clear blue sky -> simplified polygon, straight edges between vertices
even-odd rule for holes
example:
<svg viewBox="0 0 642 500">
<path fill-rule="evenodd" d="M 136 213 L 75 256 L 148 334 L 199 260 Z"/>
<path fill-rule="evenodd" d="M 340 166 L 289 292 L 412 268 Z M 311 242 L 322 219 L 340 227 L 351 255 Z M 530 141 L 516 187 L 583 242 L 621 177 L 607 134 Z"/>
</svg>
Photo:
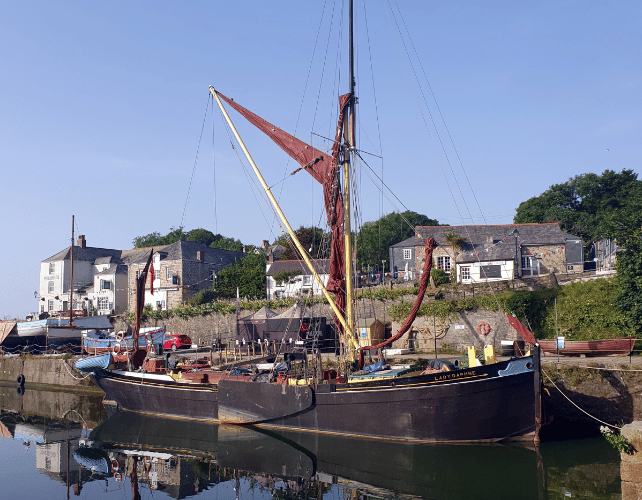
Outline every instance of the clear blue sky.
<svg viewBox="0 0 642 500">
<path fill-rule="evenodd" d="M 76 234 L 85 234 L 89 246 L 130 249 L 134 237 L 157 231 L 163 234 L 183 223 L 187 230 L 202 227 L 254 245 L 279 234 L 257 203 L 229 143 L 218 113 L 209 112 L 196 158 L 211 85 L 282 128 L 308 139 L 331 134 L 334 109 L 329 100 L 346 91 L 346 58 L 337 64 L 339 8 L 329 1 L 231 2 L 29 1 L 0 4 L 0 158 L 2 175 L 0 269 L 0 317 L 22 316 L 38 308 L 33 293 L 38 287 L 39 263 L 69 245 L 72 214 L 76 216 Z M 639 173 L 642 148 L 642 5 L 639 1 L 545 0 L 539 2 L 403 1 L 398 3 L 413 46 L 402 44 L 391 27 L 402 20 L 385 2 L 368 1 L 367 26 L 358 0 L 358 73 L 360 148 L 384 157 L 364 156 L 409 209 L 452 225 L 461 224 L 468 203 L 475 223 L 509 224 L 519 203 L 577 174 L 628 168 Z M 319 192 L 303 174 L 278 184 L 296 166 L 232 114 L 252 153 L 296 227 L 319 222 Z M 443 115 L 466 173 L 448 144 L 452 174 L 438 142 L 432 143 L 416 102 L 429 93 L 428 81 L 440 107 L 429 104 L 433 116 Z M 360 194 L 362 221 L 374 220 L 397 208 L 366 187 Z M 409 74 L 417 71 L 421 87 L 410 87 Z M 414 67 L 404 62 L 405 49 L 413 53 Z M 194 179 L 184 218 L 187 195 L 195 163 Z M 335 14 L 332 35 L 328 36 L 331 14 Z M 440 124 L 443 142 L 451 143 Z M 318 82 L 325 61 L 324 84 Z M 426 107 L 423 115 L 432 129 Z"/>
</svg>

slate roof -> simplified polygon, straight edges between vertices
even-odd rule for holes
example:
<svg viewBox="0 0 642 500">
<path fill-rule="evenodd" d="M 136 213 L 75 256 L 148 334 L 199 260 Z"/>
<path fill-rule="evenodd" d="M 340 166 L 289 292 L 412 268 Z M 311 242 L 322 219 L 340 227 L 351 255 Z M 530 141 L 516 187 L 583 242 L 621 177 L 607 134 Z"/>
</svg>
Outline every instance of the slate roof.
<svg viewBox="0 0 642 500">
<path fill-rule="evenodd" d="M 123 274 L 127 274 L 127 266 L 125 265 L 120 264 L 118 265 L 112 266 L 96 274 L 98 275 L 102 275 Z"/>
<path fill-rule="evenodd" d="M 74 246 L 73 255 L 75 261 L 82 261 L 95 262 L 98 258 L 111 257 L 116 261 L 120 260 L 122 252 L 121 250 L 109 249 L 90 247 L 82 248 L 78 246 Z M 42 261 L 43 263 L 55 261 L 70 260 L 70 251 L 71 247 L 68 247 L 52 256 Z"/>
<path fill-rule="evenodd" d="M 281 271 L 300 271 L 300 275 L 307 275 L 311 274 L 307 266 L 303 260 L 281 260 L 268 264 L 268 268 L 265 275 L 272 276 Z M 329 274 L 330 263 L 330 259 L 319 259 L 312 261 L 317 274 Z"/>
<path fill-rule="evenodd" d="M 200 243 L 187 241 L 179 241 L 169 245 L 162 245 L 153 247 L 154 252 L 162 252 L 162 259 L 177 260 L 197 260 L 197 251 L 201 251 L 204 262 L 210 264 L 221 264 L 224 268 L 245 257 L 242 252 L 211 248 Z M 74 245 L 74 261 L 86 261 L 98 264 L 114 263 L 128 266 L 133 264 L 146 263 L 151 247 L 124 250 L 119 250 L 90 247 L 82 248 Z M 70 246 L 51 257 L 42 261 L 43 262 L 70 260 Z"/>
<path fill-rule="evenodd" d="M 451 246 L 446 239 L 447 234 L 454 233 L 465 239 L 461 252 L 457 255 L 457 263 L 499 260 L 514 260 L 519 254 L 519 246 L 540 245 L 565 245 L 567 240 L 582 241 L 579 237 L 572 235 L 561 230 L 558 223 L 539 224 L 476 225 L 466 226 L 417 226 L 416 230 L 422 237 L 414 236 L 392 246 L 402 248 L 416 247 L 424 245 L 422 238 L 432 236 L 440 246 Z"/>
</svg>

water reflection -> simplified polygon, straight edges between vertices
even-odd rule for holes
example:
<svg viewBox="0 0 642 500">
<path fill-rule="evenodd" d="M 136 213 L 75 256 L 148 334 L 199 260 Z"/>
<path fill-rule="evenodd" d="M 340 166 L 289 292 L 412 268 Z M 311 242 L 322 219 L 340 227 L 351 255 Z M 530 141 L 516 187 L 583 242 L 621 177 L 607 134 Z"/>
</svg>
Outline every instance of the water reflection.
<svg viewBox="0 0 642 500">
<path fill-rule="evenodd" d="M 106 419 L 96 399 L 65 395 L 54 398 L 45 415 L 32 414 L 27 392 L 17 400 L 0 386 L 0 435 L 11 438 L 36 456 L 32 470 L 12 470 L 13 464 L 7 453 L 16 453 L 15 448 L 3 445 L 9 440 L 0 440 L 0 462 L 9 464 L 4 473 L 25 476 L 35 472 L 52 479 L 62 488 L 58 497 L 76 495 L 82 498 L 121 498 L 124 494 L 139 498 L 151 495 L 161 498 L 291 498 L 380 497 L 461 498 L 502 498 L 539 499 L 569 497 L 620 499 L 619 455 L 601 440 L 585 440 L 543 444 L 539 449 L 510 446 L 457 446 L 417 445 L 301 433 L 269 432 L 240 427 L 150 417 L 118 411 Z M 53 497 L 46 488 L 39 496 Z"/>
</svg>

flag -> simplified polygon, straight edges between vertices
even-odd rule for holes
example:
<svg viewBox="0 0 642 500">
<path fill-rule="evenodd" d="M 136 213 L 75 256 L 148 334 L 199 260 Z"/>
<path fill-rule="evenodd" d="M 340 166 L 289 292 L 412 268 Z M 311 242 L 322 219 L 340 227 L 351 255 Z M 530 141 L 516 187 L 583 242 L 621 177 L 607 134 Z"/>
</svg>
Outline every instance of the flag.
<svg viewBox="0 0 642 500">
<path fill-rule="evenodd" d="M 152 296 L 154 292 L 154 287 L 153 282 L 155 278 L 155 274 L 153 264 L 150 268 L 150 292 Z"/>
</svg>

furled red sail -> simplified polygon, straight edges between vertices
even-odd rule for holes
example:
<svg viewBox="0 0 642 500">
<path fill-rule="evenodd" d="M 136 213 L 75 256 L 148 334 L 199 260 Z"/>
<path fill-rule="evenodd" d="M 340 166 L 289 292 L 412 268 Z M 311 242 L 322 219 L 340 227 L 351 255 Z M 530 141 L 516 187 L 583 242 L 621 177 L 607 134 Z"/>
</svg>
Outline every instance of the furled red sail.
<svg viewBox="0 0 642 500">
<path fill-rule="evenodd" d="M 335 294 L 335 301 L 340 311 L 345 311 L 345 264 L 343 259 L 344 249 L 343 233 L 344 229 L 344 220 L 343 199 L 339 188 L 338 163 L 343 116 L 343 111 L 350 98 L 349 94 L 341 96 L 339 102 L 340 110 L 335 139 L 331 155 L 326 154 L 273 125 L 217 91 L 218 96 L 269 137 L 323 186 L 324 200 L 328 223 L 332 231 L 329 279 L 326 289 Z"/>
<path fill-rule="evenodd" d="M 438 246 L 433 238 L 429 237 L 425 242 L 425 260 L 417 296 L 413 307 L 410 313 L 407 317 L 404 323 L 396 334 L 388 339 L 376 345 L 361 347 L 359 350 L 359 369 L 362 369 L 364 365 L 364 350 L 373 350 L 382 348 L 391 344 L 402 336 L 410 327 L 414 321 L 425 294 L 429 281 L 432 265 L 432 260 L 433 250 Z"/>
</svg>

